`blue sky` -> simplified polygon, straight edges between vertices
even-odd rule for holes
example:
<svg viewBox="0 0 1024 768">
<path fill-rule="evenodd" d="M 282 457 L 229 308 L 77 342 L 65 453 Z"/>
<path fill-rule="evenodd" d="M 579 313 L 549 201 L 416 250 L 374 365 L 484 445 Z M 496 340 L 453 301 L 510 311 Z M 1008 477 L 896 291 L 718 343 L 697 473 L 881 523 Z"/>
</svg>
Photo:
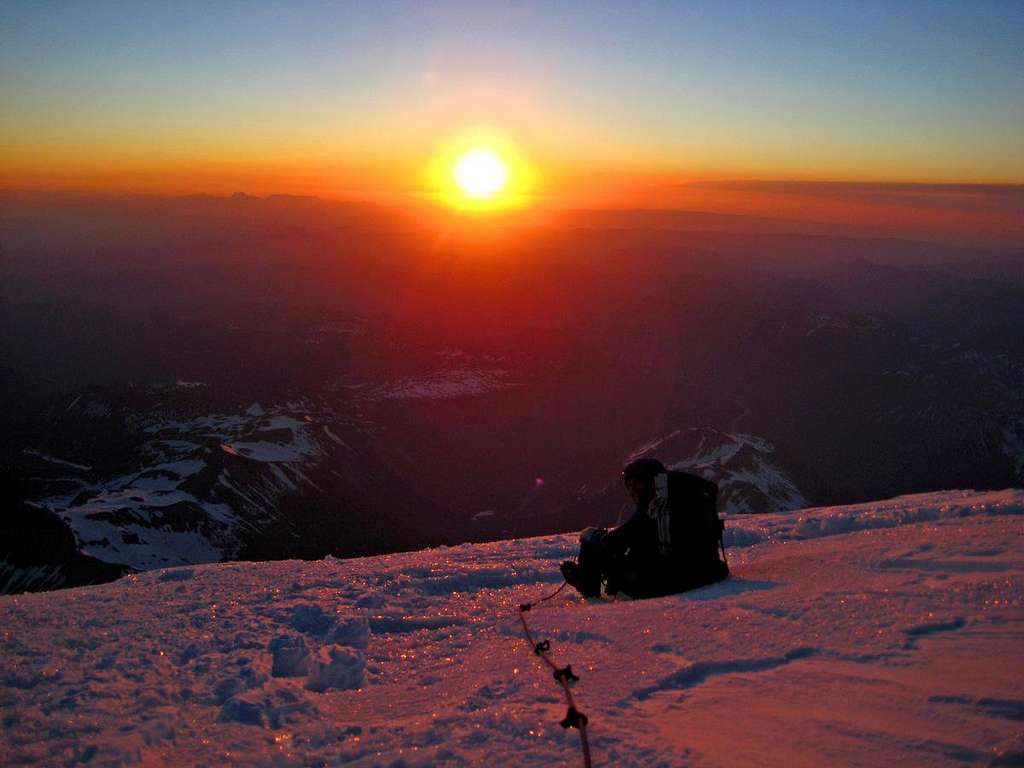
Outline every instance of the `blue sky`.
<svg viewBox="0 0 1024 768">
<path fill-rule="evenodd" d="M 378 159 L 389 151 L 410 158 L 463 123 L 496 122 L 541 156 L 570 158 L 576 165 L 673 169 L 698 176 L 892 179 L 938 181 L 1024 181 L 1024 2 L 933 2 L 482 3 L 469 2 L 361 3 L 185 3 L 45 2 L 7 3 L 0 12 L 0 94 L 5 105 L 0 131 L 6 159 L 39 157 L 72 164 L 122 148 L 126 159 L 171 155 L 199 162 L 220 152 L 236 157 L 285 159 L 322 154 L 343 165 L 357 155 Z"/>
</svg>

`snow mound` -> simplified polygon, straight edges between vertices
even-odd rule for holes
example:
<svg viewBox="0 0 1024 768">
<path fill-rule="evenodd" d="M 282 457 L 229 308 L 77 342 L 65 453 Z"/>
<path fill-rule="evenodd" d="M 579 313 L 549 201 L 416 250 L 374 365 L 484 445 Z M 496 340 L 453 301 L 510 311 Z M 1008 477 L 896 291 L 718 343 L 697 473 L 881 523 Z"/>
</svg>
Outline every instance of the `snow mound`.
<svg viewBox="0 0 1024 768">
<path fill-rule="evenodd" d="M 313 670 L 305 686 L 309 690 L 321 693 L 332 690 L 345 690 L 358 687 L 363 684 L 365 659 L 362 653 L 338 645 L 319 649 L 316 657 L 313 661 Z"/>
<path fill-rule="evenodd" d="M 1022 515 L 1019 491 L 984 492 L 966 491 L 952 491 L 939 494 L 931 493 L 902 496 L 887 501 L 844 506 L 802 509 L 790 514 L 760 515 L 753 519 L 740 521 L 726 516 L 727 522 L 725 542 L 728 547 L 739 547 L 766 542 L 780 542 L 818 538 L 860 531 L 961 518 L 976 515 Z"/>
<path fill-rule="evenodd" d="M 303 677 L 308 674 L 310 666 L 310 650 L 304 638 L 286 635 L 281 635 L 273 639 L 268 647 L 272 657 L 272 665 L 271 674 L 276 677 Z"/>
<path fill-rule="evenodd" d="M 569 534 L 357 559 L 204 565 L 146 572 L 94 587 L 0 598 L 0 765 L 352 765 L 356 766 L 577 765 L 579 738 L 557 724 L 566 712 L 560 691 L 522 636 L 516 607 L 556 588 L 559 561 L 576 553 L 576 536 Z M 567 591 L 527 614 L 533 634 L 551 641 L 553 658 L 581 675 L 573 693 L 589 723 L 595 765 L 1009 765 L 1021 763 L 1024 671 L 1018 660 L 1024 643 L 1024 491 L 926 493 L 877 503 L 729 519 L 731 579 L 700 590 L 654 600 L 585 602 Z"/>
<path fill-rule="evenodd" d="M 673 431 L 636 449 L 626 460 L 657 454 L 666 459 L 664 463 L 671 470 L 683 470 L 702 476 L 719 484 L 719 509 L 729 513 L 755 513 L 793 510 L 808 506 L 809 502 L 778 462 L 773 443 L 763 438 L 745 433 L 725 432 L 708 428 L 690 428 Z"/>
</svg>

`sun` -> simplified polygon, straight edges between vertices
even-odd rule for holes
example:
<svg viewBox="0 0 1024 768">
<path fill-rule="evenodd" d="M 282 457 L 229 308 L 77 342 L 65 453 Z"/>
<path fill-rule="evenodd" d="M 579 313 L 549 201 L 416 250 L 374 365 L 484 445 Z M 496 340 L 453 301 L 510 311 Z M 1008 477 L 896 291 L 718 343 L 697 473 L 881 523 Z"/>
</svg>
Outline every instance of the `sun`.
<svg viewBox="0 0 1024 768">
<path fill-rule="evenodd" d="M 468 197 L 476 199 L 488 199 L 500 192 L 506 185 L 508 178 L 508 166 L 494 150 L 487 147 L 475 147 L 459 156 L 453 168 L 453 172 L 456 184 Z"/>
<path fill-rule="evenodd" d="M 424 169 L 424 180 L 427 194 L 436 201 L 462 212 L 482 214 L 523 208 L 532 204 L 536 198 L 537 174 L 532 164 L 528 162 L 516 143 L 505 133 L 490 127 L 478 126 L 466 129 L 440 146 Z"/>
</svg>

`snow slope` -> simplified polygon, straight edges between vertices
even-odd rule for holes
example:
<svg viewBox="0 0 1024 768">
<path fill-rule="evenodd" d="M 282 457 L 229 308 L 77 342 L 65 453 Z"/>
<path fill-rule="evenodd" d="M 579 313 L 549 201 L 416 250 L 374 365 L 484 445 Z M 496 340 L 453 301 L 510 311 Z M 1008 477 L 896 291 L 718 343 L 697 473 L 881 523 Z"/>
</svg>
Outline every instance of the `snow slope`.
<svg viewBox="0 0 1024 768">
<path fill-rule="evenodd" d="M 0 598 L 0 765 L 354 765 L 358 766 L 579 765 L 578 735 L 558 727 L 565 708 L 558 687 L 522 638 L 516 607 L 557 585 L 557 563 L 575 551 L 573 535 L 428 550 L 366 559 L 219 564 L 146 572 L 101 586 Z M 535 635 L 551 639 L 554 658 L 582 675 L 573 692 L 588 717 L 595 766 L 1024 765 L 1024 546 L 1024 491 L 931 493 L 872 504 L 730 519 L 727 539 L 734 575 L 728 582 L 657 600 L 584 602 L 565 592 L 527 614 Z"/>
</svg>

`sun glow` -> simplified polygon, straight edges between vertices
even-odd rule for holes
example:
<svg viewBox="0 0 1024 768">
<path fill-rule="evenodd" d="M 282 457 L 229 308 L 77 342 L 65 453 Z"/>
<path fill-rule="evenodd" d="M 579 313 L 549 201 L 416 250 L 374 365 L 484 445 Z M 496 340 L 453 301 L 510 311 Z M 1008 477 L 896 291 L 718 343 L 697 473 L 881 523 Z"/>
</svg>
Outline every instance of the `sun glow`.
<svg viewBox="0 0 1024 768">
<path fill-rule="evenodd" d="M 432 196 L 449 206 L 464 211 L 485 212 L 524 207 L 531 202 L 535 181 L 535 173 L 514 143 L 503 134 L 488 128 L 476 128 L 467 130 L 443 146 L 432 159 L 427 169 L 426 180 Z"/>
<path fill-rule="evenodd" d="M 495 152 L 485 147 L 472 149 L 457 160 L 453 171 L 456 182 L 465 194 L 472 198 L 482 199 L 491 197 L 497 193 L 505 186 L 508 176 L 508 170 L 505 164 Z"/>
</svg>

